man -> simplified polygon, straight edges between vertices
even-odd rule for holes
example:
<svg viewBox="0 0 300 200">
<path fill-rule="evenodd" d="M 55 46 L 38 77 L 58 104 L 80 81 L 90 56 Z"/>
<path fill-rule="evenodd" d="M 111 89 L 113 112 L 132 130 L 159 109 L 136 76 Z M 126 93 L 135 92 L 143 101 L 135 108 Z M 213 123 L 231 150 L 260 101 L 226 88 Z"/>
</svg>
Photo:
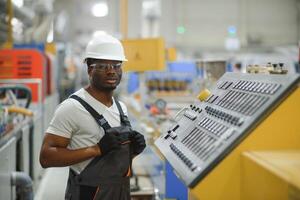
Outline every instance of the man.
<svg viewBox="0 0 300 200">
<path fill-rule="evenodd" d="M 87 87 L 75 92 L 72 96 L 61 103 L 55 112 L 54 116 L 46 132 L 40 154 L 40 162 L 43 167 L 57 167 L 70 166 L 70 170 L 65 199 L 80 200 L 130 200 L 130 193 L 129 178 L 131 171 L 131 162 L 132 158 L 142 152 L 146 146 L 143 135 L 138 132 L 131 129 L 127 116 L 127 111 L 126 107 L 123 103 L 116 101 L 113 97 L 113 92 L 119 84 L 122 76 L 122 62 L 127 61 L 125 57 L 123 47 L 119 40 L 109 35 L 102 35 L 92 39 L 87 46 L 86 51 L 85 60 L 90 83 Z"/>
</svg>

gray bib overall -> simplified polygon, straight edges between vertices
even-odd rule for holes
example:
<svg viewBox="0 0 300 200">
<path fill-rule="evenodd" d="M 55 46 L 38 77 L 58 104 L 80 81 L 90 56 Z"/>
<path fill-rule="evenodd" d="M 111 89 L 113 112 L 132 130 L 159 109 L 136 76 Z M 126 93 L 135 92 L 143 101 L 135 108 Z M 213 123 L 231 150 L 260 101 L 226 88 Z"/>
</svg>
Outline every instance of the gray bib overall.
<svg viewBox="0 0 300 200">
<path fill-rule="evenodd" d="M 131 126 L 127 116 L 125 116 L 118 101 L 115 101 L 120 114 L 121 126 L 117 127 L 111 127 L 101 114 L 100 116 L 92 107 L 79 97 L 73 94 L 70 98 L 76 99 L 87 109 L 97 122 L 104 130 L 106 134 L 110 132 L 117 135 L 120 139 L 120 148 L 111 151 L 103 156 L 99 156 L 94 158 L 80 174 L 76 174 L 72 169 L 70 169 L 65 198 L 67 200 L 130 200 L 130 188 L 129 177 L 131 173 L 131 164 L 132 160 L 129 136 L 131 133 Z"/>
</svg>

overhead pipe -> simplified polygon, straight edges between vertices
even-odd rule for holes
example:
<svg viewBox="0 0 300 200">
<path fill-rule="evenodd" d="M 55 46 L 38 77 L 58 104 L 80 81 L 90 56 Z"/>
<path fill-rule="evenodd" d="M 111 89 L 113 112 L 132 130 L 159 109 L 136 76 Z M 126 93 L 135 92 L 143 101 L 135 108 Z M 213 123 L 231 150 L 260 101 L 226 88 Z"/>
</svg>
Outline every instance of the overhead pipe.
<svg viewBox="0 0 300 200">
<path fill-rule="evenodd" d="M 12 172 L 11 175 L 11 186 L 16 186 L 17 194 L 20 198 L 20 200 L 33 200 L 33 184 L 32 180 L 29 176 L 29 175 L 23 172 Z"/>
<path fill-rule="evenodd" d="M 8 26 L 7 30 L 8 28 L 7 37 L 7 42 L 13 43 L 13 29 L 12 25 L 13 13 L 13 5 L 12 0 L 7 0 L 7 18 L 8 16 L 7 21 L 8 21 L 7 28 Z"/>
<path fill-rule="evenodd" d="M 120 26 L 122 37 L 122 39 L 127 39 L 128 35 L 128 0 L 121 0 L 120 5 L 121 3 L 120 12 Z"/>
</svg>

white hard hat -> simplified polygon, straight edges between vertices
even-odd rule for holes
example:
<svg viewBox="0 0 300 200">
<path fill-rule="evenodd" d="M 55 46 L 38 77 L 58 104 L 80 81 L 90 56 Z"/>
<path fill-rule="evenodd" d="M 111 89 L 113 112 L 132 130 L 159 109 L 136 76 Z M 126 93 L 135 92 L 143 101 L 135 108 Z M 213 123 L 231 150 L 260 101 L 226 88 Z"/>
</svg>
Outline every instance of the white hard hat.
<svg viewBox="0 0 300 200">
<path fill-rule="evenodd" d="M 120 41 L 110 35 L 106 34 L 102 34 L 94 37 L 90 40 L 86 48 L 84 59 L 84 60 L 88 58 L 101 59 L 108 60 L 127 61 L 126 57 L 125 56 L 123 47 Z"/>
</svg>

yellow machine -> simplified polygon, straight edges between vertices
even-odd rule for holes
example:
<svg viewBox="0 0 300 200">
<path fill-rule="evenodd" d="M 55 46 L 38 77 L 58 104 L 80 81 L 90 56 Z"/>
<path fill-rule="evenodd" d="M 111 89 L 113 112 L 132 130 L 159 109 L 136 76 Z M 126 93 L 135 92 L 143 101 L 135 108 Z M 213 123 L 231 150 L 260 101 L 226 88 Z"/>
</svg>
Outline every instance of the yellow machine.
<svg viewBox="0 0 300 200">
<path fill-rule="evenodd" d="M 164 40 L 161 38 L 149 38 L 147 39 L 130 39 L 122 40 L 122 44 L 124 45 L 125 53 L 128 60 L 128 62 L 125 62 L 124 69 L 125 71 L 129 71 L 142 72 L 151 70 L 152 71 L 165 69 L 165 49 Z"/>
<path fill-rule="evenodd" d="M 300 102 L 299 75 L 258 75 L 227 73 L 218 81 L 216 86 L 208 96 L 208 98 L 201 98 L 202 102 L 198 102 L 182 111 L 177 118 L 177 123 L 172 127 L 156 141 L 156 145 L 171 164 L 177 174 L 189 188 L 189 199 L 214 200 L 289 200 L 300 199 Z"/>
<path fill-rule="evenodd" d="M 279 200 L 295 200 L 300 198 L 300 186 L 299 182 L 300 178 L 299 168 L 300 162 L 300 150 L 284 150 L 282 151 L 251 152 L 243 153 L 243 170 L 242 199 L 250 199 Z M 253 178 L 255 174 L 255 178 Z"/>
<path fill-rule="evenodd" d="M 252 131 L 247 138 L 243 141 L 221 162 L 194 188 L 190 190 L 192 196 L 202 200 L 222 200 L 226 199 L 235 200 L 289 200 L 289 190 L 295 187 L 300 191 L 300 159 L 299 155 L 300 149 L 300 89 L 294 91 Z M 280 181 L 271 179 L 276 179 L 276 174 L 259 162 L 259 158 L 255 157 L 253 151 L 257 152 L 261 151 L 263 152 L 268 151 L 270 155 L 285 152 L 285 154 L 278 158 L 282 162 L 288 162 L 292 167 L 293 163 L 286 161 L 297 149 L 298 151 L 298 177 L 293 176 L 292 171 L 289 175 L 288 179 L 298 178 L 298 185 L 294 184 L 290 184 L 288 180 L 286 181 L 283 180 L 280 186 L 282 190 L 278 190 L 278 185 Z M 267 159 L 265 159 L 269 166 L 273 166 Z M 263 170 L 264 168 L 266 172 L 258 172 Z M 300 197 L 300 192 L 298 193 L 298 200 Z M 278 166 L 273 165 L 275 169 Z M 269 178 L 268 176 L 274 176 Z"/>
</svg>

